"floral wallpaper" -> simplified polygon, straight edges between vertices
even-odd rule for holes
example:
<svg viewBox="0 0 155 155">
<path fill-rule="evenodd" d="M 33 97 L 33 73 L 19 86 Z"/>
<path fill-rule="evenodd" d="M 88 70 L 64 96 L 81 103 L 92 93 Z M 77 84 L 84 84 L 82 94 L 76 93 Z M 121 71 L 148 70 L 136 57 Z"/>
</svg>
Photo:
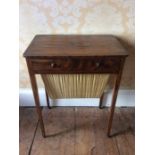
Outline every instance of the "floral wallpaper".
<svg viewBox="0 0 155 155">
<path fill-rule="evenodd" d="M 134 81 L 135 77 L 134 70 L 135 66 L 134 65 L 135 60 L 134 59 L 134 25 L 134 0 L 20 0 L 19 5 L 19 24 L 20 28 L 19 33 L 19 39 L 20 48 L 19 46 L 20 68 L 20 88 L 30 88 L 30 83 L 26 63 L 22 55 L 24 51 L 27 47 L 33 38 L 37 34 L 111 34 L 116 35 L 128 50 L 130 55 L 127 59 L 124 69 L 122 80 L 121 87 L 125 89 L 134 89 Z M 39 77 L 38 81 L 39 83 L 39 87 L 43 87 L 42 82 Z"/>
</svg>

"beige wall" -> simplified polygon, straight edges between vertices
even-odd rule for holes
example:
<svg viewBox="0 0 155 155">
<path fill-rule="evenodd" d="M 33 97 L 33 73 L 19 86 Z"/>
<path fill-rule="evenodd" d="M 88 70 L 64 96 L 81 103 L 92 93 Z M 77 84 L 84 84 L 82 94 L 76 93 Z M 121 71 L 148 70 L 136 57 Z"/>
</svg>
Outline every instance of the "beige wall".
<svg viewBox="0 0 155 155">
<path fill-rule="evenodd" d="M 30 83 L 26 66 L 25 61 L 22 55 L 24 51 L 32 39 L 36 34 L 112 34 L 118 36 L 123 44 L 125 45 L 128 50 L 130 55 L 127 59 L 124 70 L 122 79 L 121 88 L 128 89 L 134 89 L 134 67 L 135 69 L 134 63 L 135 59 L 134 52 L 134 0 L 21 0 L 19 5 L 20 9 L 20 47 L 19 51 L 20 63 L 20 88 L 30 88 Z M 42 83 L 39 79 L 39 87 L 42 87 Z"/>
</svg>

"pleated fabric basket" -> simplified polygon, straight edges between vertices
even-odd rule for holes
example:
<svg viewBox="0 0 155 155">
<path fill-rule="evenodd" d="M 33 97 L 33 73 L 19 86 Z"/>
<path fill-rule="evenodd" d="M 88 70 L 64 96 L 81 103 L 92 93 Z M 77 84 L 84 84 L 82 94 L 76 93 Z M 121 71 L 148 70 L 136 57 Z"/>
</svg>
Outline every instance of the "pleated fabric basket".
<svg viewBox="0 0 155 155">
<path fill-rule="evenodd" d="M 41 74 L 45 87 L 45 88 L 50 98 L 54 99 L 67 98 L 100 98 L 103 93 L 105 89 L 109 78 L 109 74 L 43 74 L 42 76 Z"/>
</svg>

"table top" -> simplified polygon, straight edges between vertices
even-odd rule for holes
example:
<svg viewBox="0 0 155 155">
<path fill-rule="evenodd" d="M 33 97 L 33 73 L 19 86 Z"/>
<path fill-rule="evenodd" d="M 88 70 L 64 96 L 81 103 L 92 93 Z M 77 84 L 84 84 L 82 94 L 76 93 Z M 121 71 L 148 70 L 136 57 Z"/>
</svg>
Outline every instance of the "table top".
<svg viewBox="0 0 155 155">
<path fill-rule="evenodd" d="M 117 38 L 111 35 L 36 35 L 24 53 L 24 57 L 33 57 L 31 58 L 38 57 L 50 57 L 59 56 L 57 57 L 64 56 L 113 56 L 126 56 L 129 54 L 126 50 L 121 44 Z"/>
</svg>

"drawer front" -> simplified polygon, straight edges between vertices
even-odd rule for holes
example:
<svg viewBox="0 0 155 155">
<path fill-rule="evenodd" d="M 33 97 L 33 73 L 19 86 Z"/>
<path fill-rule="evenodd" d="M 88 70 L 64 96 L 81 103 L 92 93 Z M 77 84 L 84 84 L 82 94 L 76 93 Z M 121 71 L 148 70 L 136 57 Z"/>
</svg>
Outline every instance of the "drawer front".
<svg viewBox="0 0 155 155">
<path fill-rule="evenodd" d="M 56 74 L 63 73 L 61 74 L 70 73 L 118 73 L 122 63 L 123 59 L 122 57 L 110 57 L 106 56 L 108 57 L 75 57 L 69 58 L 71 57 L 61 58 L 42 59 L 33 59 L 31 60 L 31 64 L 32 68 L 35 73 L 43 73 L 41 74 L 47 73 L 45 74 L 51 73 Z"/>
</svg>

